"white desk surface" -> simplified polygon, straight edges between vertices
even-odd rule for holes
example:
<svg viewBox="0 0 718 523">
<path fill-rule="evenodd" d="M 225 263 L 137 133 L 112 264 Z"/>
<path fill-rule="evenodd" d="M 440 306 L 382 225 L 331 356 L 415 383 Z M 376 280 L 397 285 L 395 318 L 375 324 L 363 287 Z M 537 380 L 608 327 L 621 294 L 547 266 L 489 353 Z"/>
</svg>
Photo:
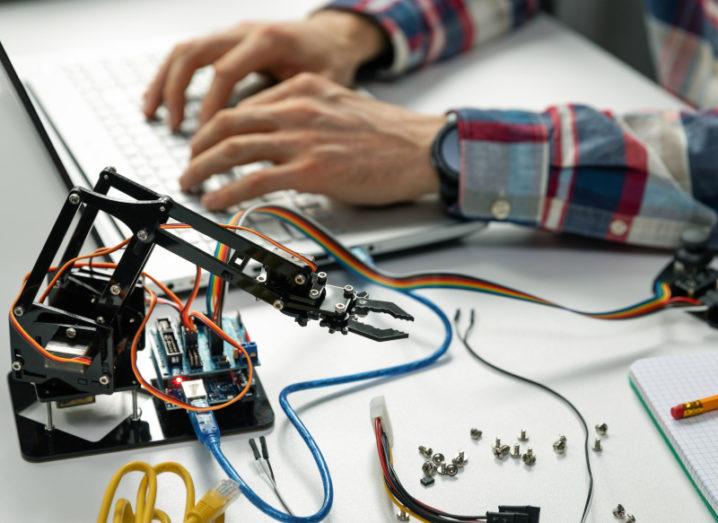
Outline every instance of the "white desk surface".
<svg viewBox="0 0 718 523">
<path fill-rule="evenodd" d="M 330 463 L 336 496 L 329 521 L 393 521 L 381 483 L 368 416 L 369 399 L 378 393 L 386 395 L 395 432 L 395 458 L 399 476 L 417 496 L 452 512 L 475 513 L 504 504 L 541 505 L 544 523 L 578 521 L 586 487 L 578 424 L 563 406 L 541 392 L 496 375 L 476 364 L 456 342 L 441 363 L 417 374 L 379 383 L 303 393 L 292 398 Z M 708 512 L 630 390 L 627 379 L 628 365 L 639 357 L 707 348 L 715 344 L 716 334 L 684 313 L 670 312 L 628 322 L 599 322 L 548 309 L 480 295 L 436 291 L 428 293 L 452 314 L 455 306 L 477 307 L 480 321 L 474 344 L 492 361 L 546 382 L 574 400 L 592 424 L 606 421 L 610 427 L 603 454 L 591 454 L 597 484 L 590 521 L 612 521 L 611 509 L 620 502 L 641 521 L 711 521 Z M 381 97 L 436 112 L 457 105 L 540 107 L 565 100 L 588 102 L 621 110 L 639 107 L 678 107 L 679 102 L 574 34 L 543 17 L 517 34 L 457 60 L 376 90 Z M 625 305 L 649 296 L 652 278 L 668 259 L 667 255 L 508 227 L 495 226 L 465 244 L 393 259 L 381 265 L 391 271 L 438 268 L 468 272 L 584 309 L 601 310 Z M 408 306 L 418 316 L 408 341 L 379 345 L 354 337 L 330 336 L 317 328 L 300 328 L 265 307 L 233 292 L 231 300 L 244 306 L 244 316 L 262 351 L 261 374 L 278 417 L 268 437 L 274 466 L 287 498 L 300 515 L 318 508 L 322 490 L 311 458 L 278 407 L 276 397 L 283 385 L 300 380 L 381 367 L 426 355 L 441 339 L 441 327 L 420 307 Z M 290 17 L 307 8 L 291 1 L 266 3 L 225 0 L 200 5 L 191 1 L 127 0 L 122 2 L 75 0 L 0 4 L 0 36 L 16 61 L 47 60 L 57 51 L 70 54 L 83 47 L 137 40 L 149 36 L 206 31 L 241 16 Z M 131 460 L 179 460 L 193 472 L 201 493 L 222 476 L 198 443 L 31 465 L 20 458 L 4 379 L 0 407 L 7 430 L 1 433 L 0 469 L 4 478 L 0 496 L 4 522 L 93 521 L 105 486 L 115 468 Z M 4 250 L 0 289 L 3 303 L 8 304 L 44 240 L 65 192 L 60 181 L 48 173 L 3 173 L 6 188 L 0 212 Z M 415 448 L 421 443 L 451 453 L 464 448 L 471 462 L 458 478 L 426 489 L 418 485 L 421 461 Z M 515 462 L 495 463 L 488 448 L 495 435 L 511 442 L 521 428 L 527 428 L 539 462 L 530 470 Z M 225 438 L 224 447 L 238 469 L 263 493 L 267 490 L 255 473 L 245 436 Z M 266 521 L 249 503 L 242 499 L 230 508 L 228 521 Z M 170 480 L 161 488 L 160 505 L 166 509 L 179 496 Z M 559 434 L 567 434 L 569 451 L 559 460 L 550 447 Z M 472 425 L 484 430 L 484 439 L 477 444 L 467 437 Z M 387 291 L 377 291 L 376 296 L 398 299 Z M 0 339 L 7 339 L 7 325 L 2 322 Z M 330 277 L 346 282 L 345 274 L 335 272 Z M 122 490 L 133 499 L 134 484 Z"/>
</svg>

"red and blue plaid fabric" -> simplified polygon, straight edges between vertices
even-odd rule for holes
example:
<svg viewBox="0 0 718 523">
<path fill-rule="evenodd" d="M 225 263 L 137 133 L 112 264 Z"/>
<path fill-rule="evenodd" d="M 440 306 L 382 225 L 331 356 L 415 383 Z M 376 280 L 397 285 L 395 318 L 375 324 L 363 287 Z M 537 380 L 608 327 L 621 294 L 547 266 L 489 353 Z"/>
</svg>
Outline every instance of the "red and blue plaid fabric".
<svg viewBox="0 0 718 523">
<path fill-rule="evenodd" d="M 456 109 L 461 140 L 462 168 L 458 212 L 467 217 L 486 220 L 505 220 L 558 232 L 570 232 L 614 241 L 665 247 L 675 246 L 686 227 L 715 228 L 718 197 L 718 111 L 689 112 L 671 111 L 640 112 L 618 115 L 579 105 L 560 105 L 537 114 L 529 111 Z M 336 0 L 332 7 L 354 10 L 374 18 L 389 35 L 394 58 L 386 74 L 396 75 L 457 54 L 487 40 L 518 27 L 538 11 L 538 0 Z M 718 105 L 718 0 L 644 0 L 648 27 L 660 82 L 669 90 L 698 107 L 710 108 Z"/>
</svg>

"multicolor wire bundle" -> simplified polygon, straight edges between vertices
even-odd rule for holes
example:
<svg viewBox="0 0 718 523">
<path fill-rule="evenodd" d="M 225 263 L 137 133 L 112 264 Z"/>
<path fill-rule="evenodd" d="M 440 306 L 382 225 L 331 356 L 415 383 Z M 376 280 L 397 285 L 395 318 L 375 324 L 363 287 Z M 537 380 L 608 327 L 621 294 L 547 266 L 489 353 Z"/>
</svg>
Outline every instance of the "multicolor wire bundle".
<svg viewBox="0 0 718 523">
<path fill-rule="evenodd" d="M 268 205 L 252 209 L 244 214 L 255 213 L 268 215 L 281 221 L 296 229 L 321 247 L 346 269 L 378 285 L 396 290 L 405 291 L 436 288 L 471 291 L 538 304 L 601 320 L 620 320 L 641 317 L 670 307 L 691 306 L 700 305 L 700 301 L 682 297 L 672 297 L 669 286 L 664 283 L 657 283 L 653 297 L 623 308 L 602 312 L 588 312 L 574 309 L 528 293 L 473 276 L 447 272 L 431 272 L 406 275 L 392 275 L 367 264 L 332 237 L 331 233 L 311 219 L 305 217 L 293 210 L 282 206 Z M 221 302 L 224 292 L 222 288 L 214 288 L 208 296 L 208 301 Z M 235 224 L 242 213 L 238 213 L 231 219 Z"/>
</svg>

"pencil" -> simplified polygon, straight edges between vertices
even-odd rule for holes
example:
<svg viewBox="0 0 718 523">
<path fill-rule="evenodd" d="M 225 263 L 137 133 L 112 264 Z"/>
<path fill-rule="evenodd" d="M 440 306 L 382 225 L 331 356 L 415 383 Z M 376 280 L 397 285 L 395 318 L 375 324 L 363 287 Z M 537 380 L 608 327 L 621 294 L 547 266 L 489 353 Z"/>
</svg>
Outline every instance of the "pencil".
<svg viewBox="0 0 718 523">
<path fill-rule="evenodd" d="M 718 409 L 718 395 L 714 395 L 706 398 L 679 404 L 671 408 L 671 414 L 673 418 L 677 420 L 698 415 Z"/>
</svg>

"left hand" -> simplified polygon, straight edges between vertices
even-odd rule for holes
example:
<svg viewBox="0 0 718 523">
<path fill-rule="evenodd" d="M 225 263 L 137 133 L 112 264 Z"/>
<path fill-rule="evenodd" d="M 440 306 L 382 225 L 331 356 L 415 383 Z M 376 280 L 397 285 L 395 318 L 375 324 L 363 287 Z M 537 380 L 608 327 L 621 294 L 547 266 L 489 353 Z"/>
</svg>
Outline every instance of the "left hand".
<svg viewBox="0 0 718 523">
<path fill-rule="evenodd" d="M 322 194 L 350 204 L 379 205 L 412 200 L 438 190 L 438 178 L 430 159 L 431 143 L 444 122 L 444 117 L 418 114 L 362 95 L 315 74 L 303 73 L 241 102 L 237 107 L 220 111 L 197 132 L 192 141 L 192 159 L 179 181 L 183 190 L 190 190 L 214 174 L 226 172 L 234 166 L 269 160 L 272 165 L 232 182 L 218 190 L 204 195 L 202 202 L 210 210 L 219 210 L 273 191 L 288 189 Z"/>
</svg>

